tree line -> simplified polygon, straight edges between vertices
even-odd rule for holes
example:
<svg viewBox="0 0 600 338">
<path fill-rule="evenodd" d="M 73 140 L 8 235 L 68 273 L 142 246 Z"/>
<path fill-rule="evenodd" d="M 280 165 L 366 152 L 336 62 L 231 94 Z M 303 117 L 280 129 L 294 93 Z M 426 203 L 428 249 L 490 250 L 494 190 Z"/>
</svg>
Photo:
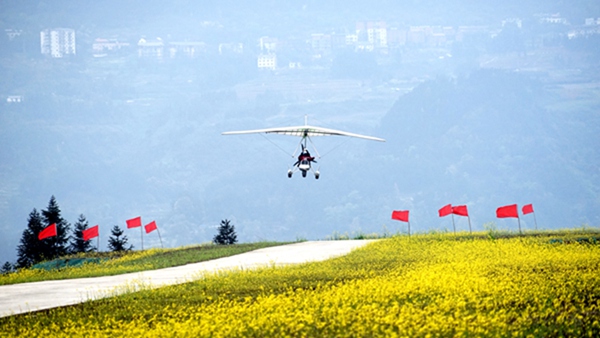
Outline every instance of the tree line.
<svg viewBox="0 0 600 338">
<path fill-rule="evenodd" d="M 83 232 L 90 226 L 84 214 L 80 214 L 71 231 L 71 224 L 62 217 L 60 208 L 54 195 L 52 196 L 46 209 L 39 211 L 35 208 L 29 213 L 27 227 L 23 232 L 17 250 L 17 260 L 15 264 L 6 261 L 1 269 L 1 273 L 7 273 L 17 269 L 30 267 L 40 262 L 53 259 L 70 254 L 74 254 L 90 252 L 99 249 L 92 245 L 92 240 L 84 240 Z M 128 239 L 117 224 L 112 229 L 108 242 L 109 251 L 127 251 L 133 249 L 133 245 L 127 245 Z M 40 240 L 38 236 L 44 229 L 52 224 L 56 224 L 56 236 L 51 237 Z"/>
<path fill-rule="evenodd" d="M 35 208 L 29 213 L 27 228 L 23 231 L 18 249 L 18 257 L 16 263 L 12 264 L 7 261 L 0 269 L 0 273 L 9 273 L 16 269 L 27 268 L 43 261 L 54 259 L 71 254 L 86 253 L 99 249 L 92 245 L 92 239 L 84 240 L 84 231 L 90 226 L 84 214 L 80 214 L 71 231 L 71 224 L 63 218 L 55 196 L 51 196 L 48 207 L 40 212 Z M 221 221 L 217 234 L 213 239 L 213 243 L 220 245 L 228 245 L 237 243 L 237 237 L 234 225 L 227 219 Z M 129 251 L 133 249 L 133 245 L 128 245 L 128 238 L 117 224 L 111 229 L 111 235 L 108 240 L 108 247 L 110 251 Z M 50 225 L 56 225 L 56 235 L 41 240 L 39 234 Z"/>
</svg>

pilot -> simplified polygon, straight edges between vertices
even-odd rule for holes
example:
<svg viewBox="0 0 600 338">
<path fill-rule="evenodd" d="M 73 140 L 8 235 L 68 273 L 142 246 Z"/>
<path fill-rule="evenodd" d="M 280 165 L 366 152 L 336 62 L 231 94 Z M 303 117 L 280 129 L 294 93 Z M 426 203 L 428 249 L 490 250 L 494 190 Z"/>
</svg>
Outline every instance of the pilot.
<svg viewBox="0 0 600 338">
<path fill-rule="evenodd" d="M 293 165 L 296 166 L 303 160 L 307 160 L 310 162 L 317 162 L 315 161 L 314 160 L 314 156 L 313 158 L 308 150 L 309 149 L 303 148 L 302 152 L 300 153 L 298 157 L 298 161 Z"/>
<path fill-rule="evenodd" d="M 298 158 L 299 160 L 303 159 L 307 159 L 311 157 L 309 152 L 308 149 L 304 148 L 302 152 L 301 153 Z"/>
</svg>

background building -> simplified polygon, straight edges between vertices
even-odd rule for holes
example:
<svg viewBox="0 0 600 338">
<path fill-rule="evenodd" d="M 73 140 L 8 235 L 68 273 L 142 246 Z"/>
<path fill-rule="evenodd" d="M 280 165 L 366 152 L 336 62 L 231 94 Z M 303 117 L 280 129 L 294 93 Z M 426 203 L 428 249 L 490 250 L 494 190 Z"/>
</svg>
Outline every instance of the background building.
<svg viewBox="0 0 600 338">
<path fill-rule="evenodd" d="M 44 55 L 48 55 L 54 58 L 61 58 L 70 55 L 76 55 L 76 46 L 75 31 L 72 29 L 58 28 L 56 29 L 47 29 L 40 32 L 41 53 Z"/>
<path fill-rule="evenodd" d="M 277 58 L 275 54 L 262 54 L 258 56 L 258 58 L 257 65 L 259 69 L 263 69 L 276 70 L 277 66 Z"/>
</svg>

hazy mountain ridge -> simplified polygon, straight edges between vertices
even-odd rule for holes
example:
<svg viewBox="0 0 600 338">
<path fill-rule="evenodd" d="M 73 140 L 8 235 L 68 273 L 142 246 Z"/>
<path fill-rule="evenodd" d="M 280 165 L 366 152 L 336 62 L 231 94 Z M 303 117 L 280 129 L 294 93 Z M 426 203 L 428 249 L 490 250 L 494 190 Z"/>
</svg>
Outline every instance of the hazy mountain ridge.
<svg viewBox="0 0 600 338">
<path fill-rule="evenodd" d="M 422 85 L 400 99 L 382 121 L 380 134 L 387 137 L 391 147 L 398 150 L 397 160 L 409 162 L 405 167 L 411 183 L 408 190 L 416 194 L 426 194 L 440 206 L 458 199 L 455 203 L 473 203 L 475 215 L 482 215 L 475 210 L 478 204 L 489 210 L 504 203 L 533 203 L 546 213 L 544 221 L 545 226 L 557 227 L 580 223 L 596 224 L 599 219 L 593 210 L 597 208 L 600 182 L 592 179 L 600 154 L 594 144 L 591 130 L 600 131 L 597 119 L 589 120 L 587 114 L 574 111 L 551 111 L 546 108 L 557 93 L 547 90 L 538 79 L 525 75 L 502 71 L 482 70 L 465 78 L 453 80 L 438 79 Z M 584 135 L 579 126 L 587 121 Z M 579 215 L 579 219 L 573 219 L 572 215 Z"/>
</svg>

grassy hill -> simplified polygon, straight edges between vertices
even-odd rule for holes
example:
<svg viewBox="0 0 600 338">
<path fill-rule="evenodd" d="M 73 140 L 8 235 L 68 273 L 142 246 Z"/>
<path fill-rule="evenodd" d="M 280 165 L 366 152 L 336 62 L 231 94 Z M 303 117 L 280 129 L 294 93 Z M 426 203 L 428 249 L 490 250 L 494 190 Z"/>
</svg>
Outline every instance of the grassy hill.
<svg viewBox="0 0 600 338">
<path fill-rule="evenodd" d="M 0 319 L 0 336 L 38 336 L 43 334 L 57 336 L 209 336 L 213 337 L 260 336 L 462 336 L 597 336 L 600 332 L 600 260 L 599 231 L 574 231 L 533 233 L 523 236 L 507 233 L 479 233 L 475 235 L 438 233 L 394 237 L 377 241 L 346 256 L 321 262 L 285 267 L 269 267 L 256 270 L 221 273 L 191 283 L 128 294 L 119 297 L 84 303 L 80 305 Z"/>
</svg>

